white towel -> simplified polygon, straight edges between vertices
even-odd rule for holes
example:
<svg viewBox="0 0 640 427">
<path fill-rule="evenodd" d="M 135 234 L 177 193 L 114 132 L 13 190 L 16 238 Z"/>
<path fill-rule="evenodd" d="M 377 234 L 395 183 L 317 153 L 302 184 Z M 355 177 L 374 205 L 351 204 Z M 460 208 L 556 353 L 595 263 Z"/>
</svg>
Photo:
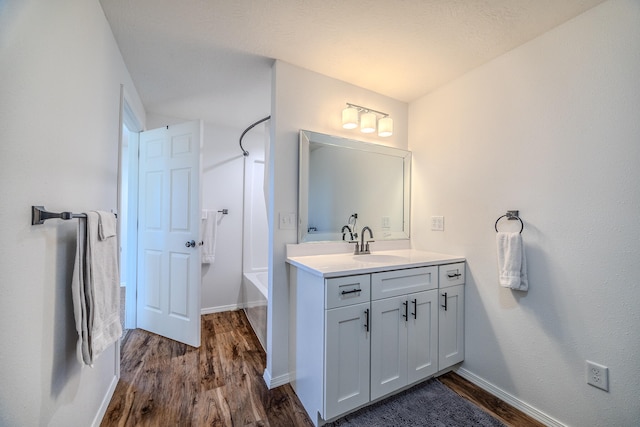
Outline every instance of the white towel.
<svg viewBox="0 0 640 427">
<path fill-rule="evenodd" d="M 499 282 L 501 286 L 516 290 L 525 291 L 528 289 L 528 281 L 526 271 L 526 260 L 524 246 L 520 232 L 498 232 L 496 237 L 497 243 L 497 247 L 499 274 Z"/>
<path fill-rule="evenodd" d="M 114 214 L 102 211 L 97 211 L 99 216 L 98 231 L 100 240 L 104 240 L 110 237 L 116 236 L 117 224 L 116 218 Z"/>
<path fill-rule="evenodd" d="M 76 326 L 79 337 L 78 342 L 78 358 L 83 363 L 92 366 L 97 357 L 108 347 L 119 339 L 122 333 L 119 315 L 120 294 L 117 238 L 113 235 L 100 241 L 99 230 L 100 217 L 104 218 L 105 222 L 115 220 L 115 215 L 107 212 L 97 212 L 93 211 L 86 213 L 87 219 L 78 219 L 78 225 L 77 246 L 74 270 L 72 281 L 72 293 Z"/>
<path fill-rule="evenodd" d="M 214 263 L 215 257 L 217 233 L 217 211 L 203 210 L 202 216 L 201 233 L 201 241 L 203 242 L 201 254 L 201 262 L 204 264 Z"/>
</svg>

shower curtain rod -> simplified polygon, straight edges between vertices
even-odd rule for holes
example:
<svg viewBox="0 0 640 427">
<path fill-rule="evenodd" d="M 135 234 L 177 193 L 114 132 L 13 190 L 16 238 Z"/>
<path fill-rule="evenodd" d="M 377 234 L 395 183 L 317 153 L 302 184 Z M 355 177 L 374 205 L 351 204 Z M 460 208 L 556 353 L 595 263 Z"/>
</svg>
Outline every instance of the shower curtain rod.
<svg viewBox="0 0 640 427">
<path fill-rule="evenodd" d="M 270 115 L 252 124 L 247 128 L 244 131 L 241 135 L 239 140 L 239 144 L 242 151 L 245 157 L 249 155 L 249 152 L 244 149 L 242 145 L 242 140 L 245 134 L 250 130 L 257 125 L 270 119 Z"/>
</svg>

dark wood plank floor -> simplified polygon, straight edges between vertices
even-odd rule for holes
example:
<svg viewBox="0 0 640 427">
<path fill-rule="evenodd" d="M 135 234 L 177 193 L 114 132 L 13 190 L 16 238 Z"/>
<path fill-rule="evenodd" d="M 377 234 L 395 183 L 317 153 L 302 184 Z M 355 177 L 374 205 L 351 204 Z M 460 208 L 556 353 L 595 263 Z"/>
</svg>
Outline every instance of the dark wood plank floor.
<svg viewBox="0 0 640 427">
<path fill-rule="evenodd" d="M 242 310 L 202 316 L 202 341 L 199 350 L 142 330 L 133 330 L 128 333 L 122 348 L 121 377 L 102 422 L 101 426 L 306 426 L 312 425 L 289 384 L 269 391 L 262 378 L 266 357 Z"/>
<path fill-rule="evenodd" d="M 518 410 L 505 402 L 461 377 L 453 372 L 450 372 L 439 377 L 438 380 L 458 394 L 470 401 L 496 418 L 508 426 L 521 427 L 543 427 L 545 425 Z"/>
<path fill-rule="evenodd" d="M 122 347 L 121 377 L 102 422 L 101 427 L 127 426 L 313 426 L 289 384 L 269 391 L 262 378 L 265 367 L 266 356 L 242 311 L 202 315 L 202 342 L 199 350 L 142 330 L 131 330 L 125 338 Z M 505 423 L 512 426 L 542 426 L 535 421 L 453 373 L 440 377 L 443 383 Z"/>
</svg>

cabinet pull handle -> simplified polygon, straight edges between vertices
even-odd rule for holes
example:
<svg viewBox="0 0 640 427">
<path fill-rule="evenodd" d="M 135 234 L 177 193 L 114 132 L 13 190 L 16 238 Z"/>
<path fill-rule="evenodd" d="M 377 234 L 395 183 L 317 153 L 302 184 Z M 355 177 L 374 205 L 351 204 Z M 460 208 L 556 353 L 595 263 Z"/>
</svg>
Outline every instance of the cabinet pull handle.
<svg viewBox="0 0 640 427">
<path fill-rule="evenodd" d="M 443 307 L 446 312 L 447 310 L 447 294 L 446 292 L 441 295 L 444 297 L 444 305 L 441 305 L 441 307 Z"/>
<path fill-rule="evenodd" d="M 354 289 L 347 291 L 344 290 L 340 293 L 343 295 L 355 293 L 361 292 L 361 289 Z"/>
<path fill-rule="evenodd" d="M 453 274 L 447 274 L 448 278 L 456 278 L 461 276 L 461 273 L 457 273 Z"/>
<path fill-rule="evenodd" d="M 407 301 L 403 302 L 403 304 L 405 309 L 405 313 L 401 316 L 405 318 L 405 321 L 408 321 L 408 301 Z"/>
<path fill-rule="evenodd" d="M 414 319 L 417 319 L 417 298 L 412 301 L 412 302 L 414 306 L 414 312 L 412 314 L 414 317 Z"/>
<path fill-rule="evenodd" d="M 365 315 L 365 324 L 364 326 L 366 331 L 369 332 L 369 309 L 365 309 L 364 311 Z"/>
</svg>

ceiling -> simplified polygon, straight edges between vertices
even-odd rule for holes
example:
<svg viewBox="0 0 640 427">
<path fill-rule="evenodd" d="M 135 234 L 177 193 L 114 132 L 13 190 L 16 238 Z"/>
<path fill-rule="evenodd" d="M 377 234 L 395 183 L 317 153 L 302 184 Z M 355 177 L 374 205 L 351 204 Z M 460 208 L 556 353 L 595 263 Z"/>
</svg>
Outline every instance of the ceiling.
<svg viewBox="0 0 640 427">
<path fill-rule="evenodd" d="M 100 0 L 130 73 L 147 111 L 190 119 L 198 117 L 210 122 L 232 123 L 240 117 L 247 125 L 269 113 L 270 77 L 272 61 L 278 59 L 379 93 L 404 102 L 409 102 L 553 28 L 605 0 L 179 0 Z"/>
</svg>

